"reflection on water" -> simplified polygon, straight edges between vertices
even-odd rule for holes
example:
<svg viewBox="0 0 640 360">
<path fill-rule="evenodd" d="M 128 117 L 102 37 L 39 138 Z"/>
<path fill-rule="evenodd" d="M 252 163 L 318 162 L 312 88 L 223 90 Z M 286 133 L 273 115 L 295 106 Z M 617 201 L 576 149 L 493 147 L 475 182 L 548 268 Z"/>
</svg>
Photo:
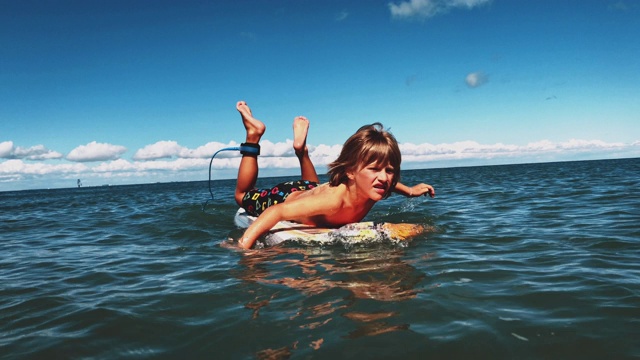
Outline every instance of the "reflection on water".
<svg viewBox="0 0 640 360">
<path fill-rule="evenodd" d="M 427 276 L 404 259 L 405 249 L 397 247 L 383 247 L 346 250 L 340 247 L 320 248 L 302 248 L 278 246 L 245 252 L 240 261 L 240 270 L 235 275 L 241 280 L 266 286 L 268 295 L 261 293 L 244 305 L 252 312 L 251 319 L 255 320 L 275 302 L 294 300 L 301 305 L 287 319 L 295 324 L 299 331 L 316 329 L 327 326 L 339 318 L 346 319 L 356 325 L 355 330 L 345 332 L 344 325 L 337 330 L 342 338 L 352 339 L 408 329 L 410 324 L 393 322 L 399 313 L 392 311 L 381 311 L 379 306 L 364 306 L 358 301 L 391 302 L 400 302 L 414 299 L 420 291 L 415 287 Z M 258 358 L 286 358 L 305 340 L 310 348 L 317 349 L 326 344 L 328 339 L 299 339 L 293 343 L 279 349 L 265 349 L 258 352 Z M 293 296 L 281 288 L 294 289 L 298 295 Z M 309 303 L 303 300 L 312 297 L 320 302 Z M 290 302 L 287 310 L 292 311 Z"/>
</svg>

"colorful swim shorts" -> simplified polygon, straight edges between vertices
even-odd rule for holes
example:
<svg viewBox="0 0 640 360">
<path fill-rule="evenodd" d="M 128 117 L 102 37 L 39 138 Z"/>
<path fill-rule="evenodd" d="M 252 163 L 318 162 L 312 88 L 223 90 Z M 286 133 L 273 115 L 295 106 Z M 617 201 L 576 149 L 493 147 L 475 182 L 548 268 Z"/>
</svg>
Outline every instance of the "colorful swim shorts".
<svg viewBox="0 0 640 360">
<path fill-rule="evenodd" d="M 299 180 L 297 181 L 293 181 L 281 183 L 270 189 L 254 189 L 247 192 L 242 200 L 242 207 L 246 210 L 249 215 L 258 216 L 271 205 L 274 205 L 285 201 L 289 194 L 296 191 L 309 190 L 319 185 L 315 182 L 304 180 Z"/>
</svg>

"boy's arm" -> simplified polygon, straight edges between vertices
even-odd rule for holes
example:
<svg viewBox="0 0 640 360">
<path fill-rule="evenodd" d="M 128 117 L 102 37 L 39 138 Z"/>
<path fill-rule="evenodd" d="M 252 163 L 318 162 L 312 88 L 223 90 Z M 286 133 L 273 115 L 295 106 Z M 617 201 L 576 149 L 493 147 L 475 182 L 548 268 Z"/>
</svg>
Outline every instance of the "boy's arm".
<svg viewBox="0 0 640 360">
<path fill-rule="evenodd" d="M 399 182 L 398 182 L 394 190 L 395 192 L 408 197 L 415 197 L 429 194 L 428 195 L 433 198 L 435 195 L 435 189 L 430 185 L 422 183 L 412 186 L 414 187 L 409 187 Z"/>
<path fill-rule="evenodd" d="M 258 238 L 263 234 L 270 230 L 274 226 L 283 219 L 280 209 L 284 203 L 280 204 L 274 205 L 266 209 L 245 231 L 239 242 L 240 246 L 245 249 L 250 249 Z"/>
<path fill-rule="evenodd" d="M 257 239 L 261 236 L 266 233 L 280 221 L 285 220 L 292 220 L 300 217 L 304 214 L 306 217 L 323 214 L 327 215 L 334 212 L 340 207 L 338 203 L 325 197 L 315 196 L 273 205 L 266 209 L 247 229 L 239 241 L 239 245 L 245 249 L 251 248 Z"/>
</svg>

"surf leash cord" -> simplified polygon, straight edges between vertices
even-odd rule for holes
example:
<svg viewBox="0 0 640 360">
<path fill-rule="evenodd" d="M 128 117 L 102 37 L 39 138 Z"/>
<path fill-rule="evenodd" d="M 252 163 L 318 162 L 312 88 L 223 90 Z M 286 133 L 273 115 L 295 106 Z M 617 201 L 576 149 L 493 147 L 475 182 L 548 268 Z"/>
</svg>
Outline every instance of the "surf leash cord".
<svg viewBox="0 0 640 360">
<path fill-rule="evenodd" d="M 208 176 L 208 187 L 210 195 L 210 198 L 205 201 L 202 206 L 202 211 L 206 213 L 205 209 L 209 201 L 214 200 L 214 197 L 212 189 L 211 182 L 212 164 L 214 159 L 220 152 L 227 151 L 240 151 L 244 155 L 253 155 L 257 156 L 260 155 L 260 146 L 257 144 L 247 143 L 243 143 L 239 146 L 229 147 L 222 148 L 214 153 L 210 160 Z"/>
<path fill-rule="evenodd" d="M 211 184 L 212 164 L 214 159 L 220 152 L 227 151 L 239 151 L 241 147 L 227 147 L 219 150 L 214 153 L 210 160 L 209 166 L 208 179 L 208 187 L 210 195 L 210 198 L 205 201 L 202 205 L 202 211 L 205 212 L 206 207 L 210 201 L 214 200 L 214 197 Z"/>
</svg>

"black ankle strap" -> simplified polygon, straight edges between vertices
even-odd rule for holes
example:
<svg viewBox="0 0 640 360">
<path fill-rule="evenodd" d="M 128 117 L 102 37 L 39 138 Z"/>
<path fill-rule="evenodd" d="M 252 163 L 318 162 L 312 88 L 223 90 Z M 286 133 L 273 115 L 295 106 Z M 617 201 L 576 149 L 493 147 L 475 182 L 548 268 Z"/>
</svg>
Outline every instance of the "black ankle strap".
<svg viewBox="0 0 640 360">
<path fill-rule="evenodd" d="M 251 143 L 242 143 L 239 149 L 242 155 L 252 155 L 256 156 L 260 155 L 260 146 L 259 144 Z"/>
</svg>

